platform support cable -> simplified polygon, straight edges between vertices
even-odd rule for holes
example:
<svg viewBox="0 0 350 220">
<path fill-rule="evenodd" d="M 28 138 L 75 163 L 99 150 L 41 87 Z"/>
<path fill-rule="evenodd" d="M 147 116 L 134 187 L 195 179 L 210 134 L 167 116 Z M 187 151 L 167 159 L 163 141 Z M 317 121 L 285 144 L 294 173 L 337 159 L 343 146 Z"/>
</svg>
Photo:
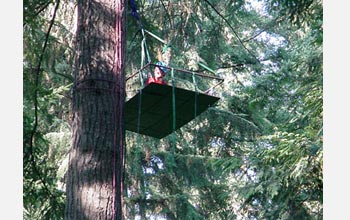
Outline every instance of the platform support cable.
<svg viewBox="0 0 350 220">
<path fill-rule="evenodd" d="M 194 118 L 198 117 L 197 116 L 197 112 L 198 98 L 198 88 L 196 80 L 196 74 L 194 73 L 192 73 L 192 79 L 195 91 L 194 98 Z M 197 149 L 197 143 L 198 143 L 197 139 L 198 135 L 198 130 L 196 125 L 195 127 L 195 132 L 196 134 L 194 140 L 195 146 L 196 148 L 194 149 Z"/>
<path fill-rule="evenodd" d="M 174 74 L 174 70 L 175 69 L 171 68 L 171 75 L 172 93 L 172 128 L 171 141 L 170 146 L 171 144 L 171 160 L 169 164 L 171 164 L 171 167 L 175 167 L 175 156 L 176 140 L 176 136 L 175 132 L 176 128 L 176 98 L 175 91 L 176 91 Z"/>
</svg>

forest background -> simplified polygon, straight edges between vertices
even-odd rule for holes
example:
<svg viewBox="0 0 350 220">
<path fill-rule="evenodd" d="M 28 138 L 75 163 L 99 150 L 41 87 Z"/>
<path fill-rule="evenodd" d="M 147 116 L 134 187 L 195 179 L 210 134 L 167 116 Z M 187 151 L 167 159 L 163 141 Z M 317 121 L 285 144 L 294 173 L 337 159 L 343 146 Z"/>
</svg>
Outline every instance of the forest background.
<svg viewBox="0 0 350 220">
<path fill-rule="evenodd" d="M 18 195 L 18 192 L 23 192 L 22 191 L 22 186 L 23 185 L 19 184 L 21 186 L 13 186 L 12 182 L 10 182 L 11 187 L 8 188 L 13 189 L 15 189 L 13 191 L 17 192 L 10 195 L 12 196 L 7 196 L 9 199 L 9 197 L 13 197 L 13 195 L 16 195 L 18 199 L 12 200 L 9 201 L 21 201 L 22 199 L 22 195 L 19 193 L 21 195 Z M 22 157 L 18 157 L 18 155 L 21 155 L 22 149 L 22 147 L 21 146 L 19 152 L 17 151 L 14 152 L 10 151 L 9 153 L 14 155 L 14 158 L 18 159 L 18 163 L 14 163 L 17 165 L 18 168 L 18 164 L 21 165 L 20 161 L 22 161 Z M 262 182 L 259 182 L 259 184 L 255 184 L 255 183 L 249 186 L 250 187 L 249 190 L 252 190 L 252 195 L 257 196 L 260 189 L 257 190 L 257 185 L 261 184 L 265 184 Z M 18 94 L 19 90 L 20 92 L 22 88 L 20 87 L 11 86 L 7 91 L 13 91 L 11 94 Z M 279 192 L 278 193 L 279 188 L 278 187 L 276 188 L 269 189 L 272 191 L 269 191 L 271 198 L 275 197 L 276 193 L 278 194 Z M 337 159 L 337 163 L 340 163 L 339 169 L 341 170 L 341 169 L 346 167 L 346 165 L 341 166 L 342 163 L 346 162 L 346 160 L 345 158 L 341 159 L 343 160 Z M 337 111 L 333 113 L 337 113 L 339 115 L 346 115 L 346 113 L 342 114 L 341 113 L 343 109 L 347 109 L 345 108 L 337 108 Z M 253 205 L 251 204 L 249 204 L 249 198 L 240 198 L 244 200 L 244 202 L 248 202 L 248 207 L 245 208 L 248 208 L 244 211 L 242 212 L 247 212 L 246 210 L 250 209 L 249 205 Z M 6 123 L 7 124 L 11 124 L 13 123 L 22 125 L 22 123 L 15 123 L 13 122 L 20 120 L 18 117 L 14 117 L 16 118 L 13 120 L 11 118 L 11 123 Z M 266 160 L 267 159 L 269 158 L 265 158 L 272 152 L 260 152 L 258 153 L 262 153 Z M 11 85 L 17 85 L 21 83 L 17 83 L 22 81 L 22 79 L 23 78 L 19 77 L 20 79 L 19 81 L 15 81 L 19 79 L 16 78 L 14 83 Z M 13 133 L 21 133 L 21 127 L 20 125 L 18 130 L 18 128 L 14 128 L 15 132 Z M 339 141 L 339 139 L 331 139 L 330 137 L 329 141 L 333 140 L 332 141 L 332 145 L 333 147 L 334 143 L 338 143 L 335 141 Z M 337 49 L 339 50 L 336 51 L 345 51 L 343 50 L 347 47 L 343 47 L 343 46 L 347 44 L 345 42 L 342 47 Z M 346 180 L 338 182 L 337 183 L 337 184 L 342 185 L 346 183 Z M 227 164 L 230 165 L 228 169 L 230 169 L 235 168 L 233 164 L 231 163 Z M 13 173 L 13 169 L 5 169 L 6 173 L 10 172 Z M 347 154 L 340 154 L 340 156 L 338 152 L 337 157 L 337 158 L 342 157 Z M 21 59 L 19 63 L 20 68 L 20 72 L 21 72 L 22 62 L 22 60 Z M 17 182 L 20 182 L 21 183 L 22 176 L 21 175 L 16 178 L 20 180 Z M 21 57 L 22 56 L 21 51 L 22 48 L 19 48 L 19 57 Z M 17 100 L 19 106 L 21 106 L 21 100 L 14 99 Z M 336 68 L 335 69 L 340 67 L 340 65 L 331 65 Z M 340 133 L 347 129 L 340 129 L 341 131 L 336 130 Z M 254 121 L 253 117 L 254 113 L 251 113 L 252 118 L 250 119 L 253 121 Z M 15 115 L 15 116 L 21 115 L 21 111 Z M 18 145 L 22 146 L 22 142 L 20 140 Z M 331 97 L 341 97 L 336 94 L 335 95 Z M 7 96 L 3 98 L 5 99 L 3 100 L 8 100 L 8 96 Z M 330 151 L 329 150 L 330 154 L 334 153 L 334 150 Z M 22 167 L 19 167 L 18 171 L 22 170 Z M 331 98 L 332 102 L 331 100 L 330 103 L 334 102 L 333 100 L 335 99 Z M 2 116 L 7 115 L 8 112 L 5 113 L 7 114 L 2 114 Z M 49 152 L 42 152 L 44 155 Z M 21 40 L 19 37 L 19 41 L 15 41 L 17 42 L 21 42 Z M 6 94 L 6 92 L 2 92 L 2 96 L 4 94 Z M 339 144 L 339 146 L 344 146 L 343 144 Z M 267 205 L 262 203 L 258 205 Z M 338 206 L 341 206 L 341 204 L 337 203 Z M 345 208 L 343 209 L 339 209 L 345 211 L 346 210 Z M 346 137 L 345 133 L 342 137 Z M 346 88 L 346 85 L 344 85 L 343 88 Z M 1 167 L 6 167 L 5 164 Z M 263 202 L 263 198 L 258 198 L 262 200 Z M 342 72 L 343 70 L 338 71 L 338 72 Z M 345 79 L 343 83 L 347 82 L 346 81 Z M 15 169 L 15 174 L 17 170 L 18 169 Z M 346 63 L 345 59 L 343 63 Z M 260 77 L 258 80 L 262 80 Z M 21 94 L 17 96 L 21 97 Z M 5 117 L 3 121 L 6 121 Z M 271 183 L 264 183 L 266 184 L 270 184 Z M 16 45 L 19 45 L 15 43 L 13 43 Z M 273 153 L 278 153 L 277 151 Z M 252 155 L 253 157 L 257 155 Z M 269 161 L 267 160 L 266 162 L 268 163 Z M 345 123 L 345 120 L 342 122 Z M 5 58 L 2 60 L 6 60 Z M 11 83 L 7 83 L 5 84 L 9 84 Z M 10 103 L 14 101 L 12 99 L 12 101 Z M 9 161 L 3 160 L 7 162 Z M 285 177 L 281 177 L 282 179 Z M 340 213 L 342 212 L 338 212 L 338 214 Z M 337 52 L 337 53 L 338 54 L 340 52 Z M 24 99 L 22 100 L 25 100 L 25 96 Z M 337 105 L 340 104 L 339 102 Z M 13 114 L 12 112 L 10 115 Z M 254 123 L 258 124 L 257 122 Z M 13 174 L 9 175 L 12 176 Z M 12 28 L 8 29 L 11 30 L 11 29 Z M 339 40 L 339 38 L 336 39 Z M 332 51 L 332 49 L 329 50 Z M 7 88 L 6 85 L 5 88 Z M 8 92 L 9 95 L 10 92 Z M 332 124 L 332 122 L 329 123 Z M 256 166 L 256 164 L 253 165 Z M 55 185 L 55 183 L 52 184 Z M 19 208 L 22 209 L 22 207 Z M 41 214 L 39 213 L 38 213 L 39 215 Z M 245 214 L 243 213 L 242 213 L 243 215 Z M 264 125 L 259 125 L 262 126 Z M 14 127 L 9 127 L 12 128 Z M 336 145 L 335 148 L 337 147 Z M 311 152 L 314 153 L 316 152 Z M 332 168 L 331 166 L 330 169 Z M 226 171 L 227 173 L 227 168 Z M 52 180 L 55 181 L 57 180 Z M 3 186 L 2 189 L 4 188 Z M 229 198 L 224 198 L 227 199 Z M 42 205 L 44 204 L 39 204 Z M 277 189 L 277 193 L 276 191 Z"/>
</svg>

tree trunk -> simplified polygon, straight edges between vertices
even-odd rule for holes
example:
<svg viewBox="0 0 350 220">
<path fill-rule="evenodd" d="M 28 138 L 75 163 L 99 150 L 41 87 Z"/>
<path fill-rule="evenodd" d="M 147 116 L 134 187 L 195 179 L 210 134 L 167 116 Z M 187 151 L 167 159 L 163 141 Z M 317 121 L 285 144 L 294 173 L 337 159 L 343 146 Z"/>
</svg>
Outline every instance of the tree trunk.
<svg viewBox="0 0 350 220">
<path fill-rule="evenodd" d="M 65 215 L 65 220 L 87 219 L 91 220 L 106 219 L 122 220 L 122 198 L 123 186 L 122 182 L 123 170 L 123 152 L 125 141 L 123 122 L 124 103 L 125 97 L 124 62 L 123 56 L 125 49 L 125 0 L 78 0 L 78 22 L 76 38 L 76 54 L 75 81 L 72 104 L 73 121 L 72 125 L 73 133 L 66 192 L 67 196 Z"/>
</svg>

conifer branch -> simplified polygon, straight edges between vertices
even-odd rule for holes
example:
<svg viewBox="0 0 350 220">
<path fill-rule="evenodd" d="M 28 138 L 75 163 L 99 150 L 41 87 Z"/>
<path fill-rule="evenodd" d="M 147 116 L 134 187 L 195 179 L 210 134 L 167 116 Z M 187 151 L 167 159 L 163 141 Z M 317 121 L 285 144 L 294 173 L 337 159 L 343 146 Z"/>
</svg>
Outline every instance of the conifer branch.
<svg viewBox="0 0 350 220">
<path fill-rule="evenodd" d="M 41 4 L 35 8 L 38 9 L 32 17 L 34 18 L 36 17 L 43 11 L 53 2 L 50 1 L 45 2 L 47 3 Z M 23 27 L 26 26 L 27 23 L 25 21 L 23 24 Z"/>
<path fill-rule="evenodd" d="M 38 169 L 34 155 L 34 137 L 37 132 L 38 122 L 38 110 L 39 106 L 38 101 L 38 93 L 39 81 L 41 69 L 42 62 L 44 55 L 48 42 L 49 36 L 54 23 L 57 11 L 59 6 L 60 0 L 57 0 L 57 2 L 52 19 L 51 19 L 49 27 L 45 37 L 45 41 L 40 55 L 38 65 L 36 69 L 35 75 L 35 79 L 34 100 L 34 123 L 33 128 L 31 132 L 30 138 L 29 149 L 29 157 L 33 167 L 34 172 L 39 176 L 39 178 L 48 194 L 50 198 L 54 198 L 53 194 L 52 194 L 43 178 Z"/>
<path fill-rule="evenodd" d="M 240 38 L 237 33 L 227 19 L 207 0 L 203 0 L 220 16 L 218 17 L 221 17 L 223 19 L 233 32 L 236 37 L 245 50 L 259 63 L 260 63 L 259 59 L 255 57 L 255 55 L 245 46 L 243 41 Z"/>
<path fill-rule="evenodd" d="M 168 16 L 171 27 L 172 28 L 174 28 L 173 22 L 169 13 L 166 7 L 165 6 L 164 2 L 161 0 L 160 1 L 161 3 L 166 12 L 167 16 Z"/>
</svg>

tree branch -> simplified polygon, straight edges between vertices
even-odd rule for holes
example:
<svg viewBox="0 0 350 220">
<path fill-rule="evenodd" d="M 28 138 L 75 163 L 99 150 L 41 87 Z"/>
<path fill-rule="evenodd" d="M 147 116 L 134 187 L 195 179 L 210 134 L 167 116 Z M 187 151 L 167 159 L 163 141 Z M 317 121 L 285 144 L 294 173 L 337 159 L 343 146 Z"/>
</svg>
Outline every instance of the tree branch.
<svg viewBox="0 0 350 220">
<path fill-rule="evenodd" d="M 32 17 L 33 18 L 35 18 L 37 16 L 43 11 L 53 2 L 50 1 L 45 2 L 47 3 L 41 4 L 35 8 L 38 9 L 34 14 Z M 24 22 L 23 25 L 23 27 L 28 23 Z M 39 7 L 42 6 L 41 8 Z"/>
<path fill-rule="evenodd" d="M 38 176 L 49 196 L 53 199 L 54 197 L 53 195 L 46 184 L 46 183 L 39 171 L 35 161 L 34 152 L 33 147 L 34 149 L 34 137 L 37 132 L 38 120 L 38 110 L 39 106 L 38 101 L 38 91 L 41 68 L 43 57 L 47 46 L 50 33 L 53 26 L 57 11 L 59 6 L 60 0 L 57 0 L 57 4 L 56 4 L 53 16 L 50 22 L 50 24 L 48 30 L 46 34 L 45 40 L 39 59 L 38 65 L 36 69 L 35 78 L 34 100 L 34 123 L 32 131 L 31 130 L 30 141 L 29 146 L 30 160 L 32 163 L 34 172 L 37 173 Z"/>
<path fill-rule="evenodd" d="M 257 59 L 253 53 L 245 46 L 243 41 L 240 38 L 232 26 L 226 18 L 218 11 L 217 10 L 208 0 L 204 0 L 218 15 L 222 18 L 231 29 L 238 40 L 245 50 L 259 63 L 260 63 L 259 59 Z"/>
<path fill-rule="evenodd" d="M 173 27 L 174 29 L 174 26 L 170 15 L 166 7 L 165 6 L 164 2 L 161 0 L 160 1 L 161 3 L 164 8 L 169 19 L 169 21 L 172 29 Z"/>
</svg>

